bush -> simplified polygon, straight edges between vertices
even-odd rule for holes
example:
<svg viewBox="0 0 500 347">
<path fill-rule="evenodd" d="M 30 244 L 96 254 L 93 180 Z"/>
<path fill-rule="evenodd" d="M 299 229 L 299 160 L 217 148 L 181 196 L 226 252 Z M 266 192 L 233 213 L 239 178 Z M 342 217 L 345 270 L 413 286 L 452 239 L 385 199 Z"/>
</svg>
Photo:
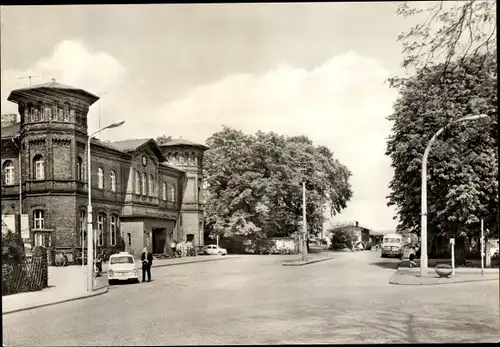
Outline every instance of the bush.
<svg viewBox="0 0 500 347">
<path fill-rule="evenodd" d="M 346 228 L 336 229 L 332 234 L 332 242 L 330 246 L 331 249 L 340 249 L 347 248 L 352 249 L 353 242 L 357 239 L 353 231 Z"/>
<path fill-rule="evenodd" d="M 2 264 L 19 264 L 23 261 L 25 257 L 24 250 L 24 243 L 20 235 L 10 230 L 8 230 L 6 234 L 2 234 Z"/>
</svg>

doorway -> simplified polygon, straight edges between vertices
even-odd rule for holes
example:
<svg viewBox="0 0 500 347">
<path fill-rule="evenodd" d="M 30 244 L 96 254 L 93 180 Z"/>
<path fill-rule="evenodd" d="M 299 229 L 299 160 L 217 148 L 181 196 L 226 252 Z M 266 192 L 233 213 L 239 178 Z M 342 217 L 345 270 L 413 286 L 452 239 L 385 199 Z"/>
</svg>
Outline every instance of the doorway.
<svg viewBox="0 0 500 347">
<path fill-rule="evenodd" d="M 152 252 L 155 254 L 162 254 L 165 252 L 166 238 L 166 229 L 164 228 L 153 228 L 152 231 L 152 244 L 153 242 Z"/>
</svg>

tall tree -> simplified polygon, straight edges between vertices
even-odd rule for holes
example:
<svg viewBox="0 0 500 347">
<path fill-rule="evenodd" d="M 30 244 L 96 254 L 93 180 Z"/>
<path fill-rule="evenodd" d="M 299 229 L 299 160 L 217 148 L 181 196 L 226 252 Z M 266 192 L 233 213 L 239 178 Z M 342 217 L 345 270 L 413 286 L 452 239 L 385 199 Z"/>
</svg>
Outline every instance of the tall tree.
<svg viewBox="0 0 500 347">
<path fill-rule="evenodd" d="M 305 137 L 287 137 L 273 133 L 258 132 L 253 136 L 224 126 L 222 131 L 214 134 L 206 141 L 210 149 L 206 152 L 204 167 L 208 190 L 206 221 L 213 234 L 242 234 L 260 238 L 270 236 L 289 235 L 301 227 L 302 213 L 302 194 L 301 183 L 306 181 L 307 195 L 308 231 L 316 234 L 322 230 L 325 208 L 329 202 L 331 215 L 341 211 L 346 205 L 352 194 L 348 180 L 350 173 L 347 168 L 338 162 L 326 147 L 315 147 L 311 141 Z"/>
<path fill-rule="evenodd" d="M 450 236 L 475 233 L 479 230 L 478 221 L 484 218 L 491 231 L 496 228 L 498 209 L 498 160 L 497 151 L 498 143 L 497 120 L 497 68 L 496 57 L 488 54 L 484 56 L 478 55 L 464 62 L 457 61 L 442 64 L 420 70 L 416 75 L 406 80 L 400 91 L 400 95 L 394 106 L 394 113 L 387 118 L 393 122 L 393 128 L 387 144 L 387 155 L 391 156 L 394 175 L 390 185 L 389 205 L 396 206 L 399 216 L 398 230 L 415 231 L 420 234 L 420 206 L 422 155 L 429 140 L 438 129 L 448 124 L 453 120 L 471 114 L 485 114 L 491 116 L 486 119 L 455 124 L 449 127 L 437 140 L 433 146 L 428 159 L 428 223 L 430 236 L 445 232 Z M 442 76 L 446 76 L 444 84 L 439 82 Z"/>
<path fill-rule="evenodd" d="M 425 3 L 426 8 L 417 9 L 406 2 L 398 7 L 397 14 L 406 17 L 420 16 L 425 19 L 414 26 L 410 30 L 399 35 L 398 41 L 402 43 L 402 51 L 403 55 L 402 66 L 408 69 L 413 68 L 417 71 L 422 68 L 444 63 L 445 69 L 451 61 L 459 62 L 454 67 L 459 66 L 478 56 L 484 56 L 488 53 L 496 55 L 496 1 L 485 1 L 469 0 L 454 3 L 443 1 Z"/>
</svg>

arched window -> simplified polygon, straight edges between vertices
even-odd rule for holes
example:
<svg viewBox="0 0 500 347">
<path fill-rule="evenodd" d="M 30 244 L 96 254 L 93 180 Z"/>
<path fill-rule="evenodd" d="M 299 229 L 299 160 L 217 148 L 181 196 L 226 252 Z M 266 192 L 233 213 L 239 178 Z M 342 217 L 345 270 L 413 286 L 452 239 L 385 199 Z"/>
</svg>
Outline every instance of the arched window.
<svg viewBox="0 0 500 347">
<path fill-rule="evenodd" d="M 99 189 L 103 189 L 104 187 L 104 175 L 103 170 L 102 168 L 98 168 L 98 187 Z"/>
<path fill-rule="evenodd" d="M 136 194 L 140 194 L 140 176 L 139 172 L 136 172 L 135 175 L 135 192 Z"/>
<path fill-rule="evenodd" d="M 110 219 L 110 246 L 116 246 L 117 236 L 118 222 L 118 218 L 116 215 L 112 215 Z"/>
<path fill-rule="evenodd" d="M 142 178 L 142 195 L 147 195 L 147 178 L 145 173 L 143 173 Z"/>
<path fill-rule="evenodd" d="M 174 184 L 172 184 L 171 187 L 171 201 L 174 202 L 176 201 L 176 188 Z"/>
<path fill-rule="evenodd" d="M 12 161 L 10 160 L 6 160 L 3 165 L 4 183 L 6 185 L 13 185 L 15 182 L 15 174 L 14 165 Z"/>
<path fill-rule="evenodd" d="M 163 200 L 167 200 L 167 184 L 165 183 L 163 183 L 162 190 L 162 196 Z"/>
<path fill-rule="evenodd" d="M 97 219 L 97 245 L 99 246 L 103 246 L 104 234 L 104 222 L 105 218 L 104 214 L 98 214 Z"/>
<path fill-rule="evenodd" d="M 150 196 L 154 196 L 154 186 L 153 175 L 149 175 L 149 194 Z"/>
<path fill-rule="evenodd" d="M 33 213 L 33 229 L 36 230 L 40 230 L 44 229 L 44 211 L 42 210 L 34 210 Z"/>
<path fill-rule="evenodd" d="M 111 186 L 111 190 L 112 192 L 116 192 L 116 176 L 115 171 L 111 171 L 110 174 Z"/>
<path fill-rule="evenodd" d="M 33 176 L 35 180 L 44 180 L 45 176 L 44 175 L 44 160 L 43 156 L 39 155 L 36 155 L 33 159 Z"/>
<path fill-rule="evenodd" d="M 76 180 L 79 181 L 83 181 L 83 168 L 82 164 L 83 162 L 81 157 L 77 157 L 76 164 Z"/>
</svg>

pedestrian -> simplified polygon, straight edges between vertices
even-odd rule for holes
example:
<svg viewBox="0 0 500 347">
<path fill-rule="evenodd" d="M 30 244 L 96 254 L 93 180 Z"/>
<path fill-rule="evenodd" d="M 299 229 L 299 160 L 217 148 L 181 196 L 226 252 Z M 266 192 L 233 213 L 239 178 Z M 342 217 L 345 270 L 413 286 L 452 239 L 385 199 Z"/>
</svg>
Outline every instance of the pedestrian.
<svg viewBox="0 0 500 347">
<path fill-rule="evenodd" d="M 148 278 L 147 282 L 151 282 L 151 268 L 153 260 L 153 258 L 152 253 L 148 252 L 147 247 L 145 247 L 143 252 L 141 256 L 142 266 L 142 282 L 146 282 L 146 273 Z"/>
<path fill-rule="evenodd" d="M 172 253 L 175 258 L 176 250 L 176 244 L 177 244 L 175 240 L 172 240 L 170 245 L 172 252 Z"/>
</svg>

